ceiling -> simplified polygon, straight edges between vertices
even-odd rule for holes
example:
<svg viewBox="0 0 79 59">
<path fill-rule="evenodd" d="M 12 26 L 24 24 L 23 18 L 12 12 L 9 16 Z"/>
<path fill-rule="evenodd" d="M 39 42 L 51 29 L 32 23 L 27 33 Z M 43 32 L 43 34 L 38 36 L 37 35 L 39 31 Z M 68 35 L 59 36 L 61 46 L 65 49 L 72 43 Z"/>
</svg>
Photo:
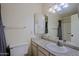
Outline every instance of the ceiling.
<svg viewBox="0 0 79 59">
<path fill-rule="evenodd" d="M 60 16 L 61 17 L 67 16 L 72 14 L 77 13 L 77 9 L 79 5 L 79 3 L 69 3 L 69 7 L 65 9 L 62 10 L 62 11 L 54 13 Z M 48 7 L 48 9 L 58 3 L 48 3 L 50 4 L 46 4 L 45 3 L 44 8 L 45 6 Z"/>
<path fill-rule="evenodd" d="M 56 13 L 60 15 L 60 17 L 63 16 L 67 16 L 78 12 L 77 11 L 78 4 L 77 3 L 73 4 L 75 3 L 71 4 L 69 4 L 69 7 L 65 9 L 60 12 L 58 12 Z"/>
</svg>

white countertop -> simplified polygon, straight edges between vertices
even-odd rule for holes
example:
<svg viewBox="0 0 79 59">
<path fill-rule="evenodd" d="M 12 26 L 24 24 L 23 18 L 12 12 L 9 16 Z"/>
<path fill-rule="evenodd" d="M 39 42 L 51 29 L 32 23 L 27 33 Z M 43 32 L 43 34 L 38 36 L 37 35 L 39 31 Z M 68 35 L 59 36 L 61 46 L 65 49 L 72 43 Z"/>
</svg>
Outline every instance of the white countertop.
<svg viewBox="0 0 79 59">
<path fill-rule="evenodd" d="M 79 56 L 79 51 L 71 48 L 67 47 L 69 50 L 69 51 L 65 53 L 61 53 L 55 52 L 51 50 L 46 47 L 46 44 L 50 43 L 54 43 L 53 42 L 42 39 L 35 39 L 35 38 L 31 40 L 34 42 L 48 51 L 53 54 L 57 56 Z M 55 44 L 56 44 L 56 43 L 55 42 Z"/>
</svg>

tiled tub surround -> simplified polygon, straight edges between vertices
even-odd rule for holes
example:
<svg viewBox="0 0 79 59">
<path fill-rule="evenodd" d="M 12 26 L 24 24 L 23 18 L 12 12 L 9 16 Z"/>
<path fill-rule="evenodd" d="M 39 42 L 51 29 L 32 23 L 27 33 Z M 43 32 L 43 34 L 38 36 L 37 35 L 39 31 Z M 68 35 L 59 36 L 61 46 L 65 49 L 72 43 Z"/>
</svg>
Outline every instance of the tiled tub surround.
<svg viewBox="0 0 79 59">
<path fill-rule="evenodd" d="M 32 42 L 34 42 L 41 47 L 48 51 L 52 54 L 53 54 L 57 56 L 79 56 L 79 51 L 71 48 L 70 47 L 66 47 L 70 50 L 65 53 L 60 53 L 53 51 L 52 51 L 46 47 L 46 44 L 52 43 L 57 44 L 54 42 L 49 41 L 42 39 L 38 39 L 34 38 L 33 37 Z"/>
</svg>

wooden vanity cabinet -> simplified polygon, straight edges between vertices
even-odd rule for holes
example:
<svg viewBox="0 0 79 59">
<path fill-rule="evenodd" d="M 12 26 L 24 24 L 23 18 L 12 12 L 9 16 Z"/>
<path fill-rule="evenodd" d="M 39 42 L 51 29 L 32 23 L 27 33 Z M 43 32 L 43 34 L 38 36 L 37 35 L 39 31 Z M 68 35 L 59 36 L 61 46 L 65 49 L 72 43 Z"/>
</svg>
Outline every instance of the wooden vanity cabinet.
<svg viewBox="0 0 79 59">
<path fill-rule="evenodd" d="M 37 56 L 37 52 L 38 50 L 37 43 L 36 45 L 33 41 L 32 43 L 31 48 L 32 53 L 31 51 L 32 55 L 33 56 Z"/>
<path fill-rule="evenodd" d="M 49 52 L 43 48 L 39 46 L 38 47 L 38 56 L 49 56 Z"/>
<path fill-rule="evenodd" d="M 38 56 L 47 56 L 39 50 L 38 51 Z"/>
<path fill-rule="evenodd" d="M 55 56 L 55 55 L 50 53 L 49 56 Z"/>
<path fill-rule="evenodd" d="M 32 53 L 31 51 L 32 55 L 33 56 L 54 56 L 56 55 L 52 54 L 45 49 L 38 45 L 34 42 L 32 40 L 31 49 Z"/>
</svg>

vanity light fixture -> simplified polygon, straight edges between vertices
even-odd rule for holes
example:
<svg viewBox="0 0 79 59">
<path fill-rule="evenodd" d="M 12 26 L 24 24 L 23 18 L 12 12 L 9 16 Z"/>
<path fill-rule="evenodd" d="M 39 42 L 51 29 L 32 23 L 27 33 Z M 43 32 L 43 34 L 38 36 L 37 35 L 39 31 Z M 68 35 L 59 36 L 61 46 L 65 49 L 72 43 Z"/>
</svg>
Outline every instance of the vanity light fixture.
<svg viewBox="0 0 79 59">
<path fill-rule="evenodd" d="M 51 11 L 54 13 L 57 11 L 53 10 Z"/>
<path fill-rule="evenodd" d="M 62 3 L 58 5 L 62 8 L 66 8 L 70 5 L 66 3 Z"/>
<path fill-rule="evenodd" d="M 61 11 L 69 6 L 69 4 L 65 3 L 62 3 L 54 5 L 54 7 L 49 8 L 49 12 L 53 12 L 53 13 Z"/>
<path fill-rule="evenodd" d="M 56 11 L 61 11 L 62 10 L 60 6 L 59 8 L 59 5 L 55 5 L 54 8 Z"/>
<path fill-rule="evenodd" d="M 50 7 L 49 12 L 51 12 L 55 13 L 56 12 L 52 7 L 51 9 Z"/>
<path fill-rule="evenodd" d="M 65 5 L 65 3 L 61 3 L 58 5 L 63 6 Z"/>
<path fill-rule="evenodd" d="M 62 7 L 65 8 L 66 8 L 70 5 L 66 4 Z"/>
<path fill-rule="evenodd" d="M 56 11 L 61 11 L 62 10 L 61 7 L 57 7 Z"/>
<path fill-rule="evenodd" d="M 49 8 L 49 12 L 50 12 L 54 9 L 51 8 Z"/>
<path fill-rule="evenodd" d="M 60 6 L 56 5 L 55 4 L 54 9 L 56 9 Z"/>
</svg>

